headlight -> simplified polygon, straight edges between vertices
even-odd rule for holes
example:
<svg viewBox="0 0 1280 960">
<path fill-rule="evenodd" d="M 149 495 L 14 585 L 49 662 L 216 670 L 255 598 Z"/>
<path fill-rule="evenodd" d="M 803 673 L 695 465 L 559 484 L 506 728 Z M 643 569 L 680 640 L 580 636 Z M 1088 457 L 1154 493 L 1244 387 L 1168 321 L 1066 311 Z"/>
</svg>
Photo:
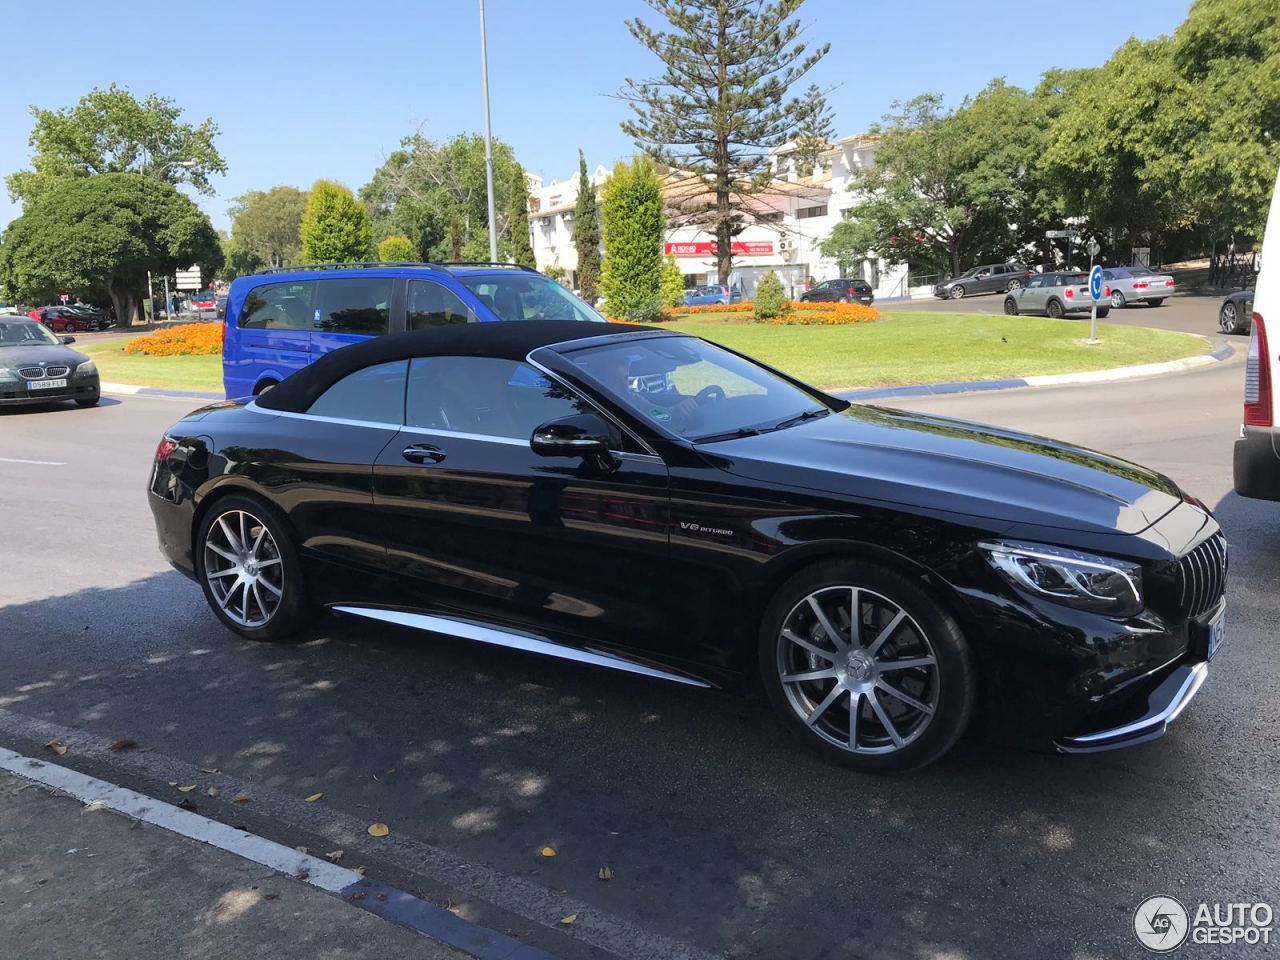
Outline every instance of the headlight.
<svg viewBox="0 0 1280 960">
<path fill-rule="evenodd" d="M 97 374 L 97 368 L 93 360 L 88 360 L 81 363 L 75 368 L 75 376 L 84 376 Z"/>
<path fill-rule="evenodd" d="M 1134 563 L 1040 544 L 999 541 L 978 544 L 993 566 L 1015 587 L 1064 605 L 1120 617 L 1132 616 L 1144 607 L 1141 567 Z"/>
</svg>

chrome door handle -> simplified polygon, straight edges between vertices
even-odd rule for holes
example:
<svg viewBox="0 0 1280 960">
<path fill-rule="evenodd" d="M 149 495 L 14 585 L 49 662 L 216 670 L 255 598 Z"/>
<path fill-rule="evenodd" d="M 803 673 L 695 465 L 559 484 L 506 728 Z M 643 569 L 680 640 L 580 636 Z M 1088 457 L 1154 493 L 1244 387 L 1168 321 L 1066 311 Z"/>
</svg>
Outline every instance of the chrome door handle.
<svg viewBox="0 0 1280 960">
<path fill-rule="evenodd" d="M 417 444 L 406 447 L 402 452 L 402 456 L 405 460 L 419 465 L 441 463 L 446 457 L 445 451 L 435 446 L 428 444 Z"/>
</svg>

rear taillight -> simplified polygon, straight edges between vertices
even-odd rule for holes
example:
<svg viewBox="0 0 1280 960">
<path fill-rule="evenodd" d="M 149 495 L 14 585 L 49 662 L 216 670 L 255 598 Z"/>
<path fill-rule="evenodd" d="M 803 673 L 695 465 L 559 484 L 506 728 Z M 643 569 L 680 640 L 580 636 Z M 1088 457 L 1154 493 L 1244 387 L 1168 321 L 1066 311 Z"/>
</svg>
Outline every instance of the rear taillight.
<svg viewBox="0 0 1280 960">
<path fill-rule="evenodd" d="M 166 435 L 159 443 L 156 449 L 154 458 L 157 463 L 168 459 L 171 454 L 177 449 L 178 445 L 176 441 Z"/>
<path fill-rule="evenodd" d="M 1108 285 L 1108 287 L 1104 287 L 1104 297 L 1111 297 L 1111 289 Z"/>
<path fill-rule="evenodd" d="M 1175 287 L 1175 281 L 1171 279 L 1171 280 L 1167 281 L 1165 285 L 1167 288 L 1171 288 Z"/>
<path fill-rule="evenodd" d="M 1245 426 L 1273 427 L 1272 390 L 1270 364 L 1265 327 L 1261 314 L 1254 313 L 1252 321 L 1252 333 L 1247 357 L 1243 419 Z"/>
<path fill-rule="evenodd" d="M 1073 298 L 1074 294 L 1072 288 L 1066 288 L 1064 296 L 1069 299 Z"/>
<path fill-rule="evenodd" d="M 1148 283 L 1144 282 L 1136 282 L 1133 286 L 1135 290 L 1140 290 L 1148 288 Z"/>
</svg>

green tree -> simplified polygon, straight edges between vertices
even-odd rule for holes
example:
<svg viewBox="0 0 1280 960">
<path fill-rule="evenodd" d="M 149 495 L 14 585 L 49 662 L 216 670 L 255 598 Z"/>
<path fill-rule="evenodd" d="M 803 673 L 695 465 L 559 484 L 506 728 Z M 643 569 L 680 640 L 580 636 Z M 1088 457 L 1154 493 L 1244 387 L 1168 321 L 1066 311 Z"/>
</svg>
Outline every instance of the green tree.
<svg viewBox="0 0 1280 960">
<path fill-rule="evenodd" d="M 800 101 L 795 113 L 794 156 L 798 174 L 804 177 L 812 176 L 819 155 L 830 147 L 835 134 L 834 119 L 824 91 L 815 84 L 810 84 Z"/>
<path fill-rule="evenodd" d="M 417 260 L 417 249 L 413 242 L 407 237 L 400 235 L 394 235 L 384 238 L 378 245 L 378 260 L 386 262 L 413 262 Z"/>
<path fill-rule="evenodd" d="M 253 274 L 263 269 L 267 265 L 257 255 L 241 246 L 233 237 L 220 236 L 223 264 L 215 275 L 217 279 L 228 282 L 238 277 Z"/>
<path fill-rule="evenodd" d="M 630 163 L 618 163 L 603 188 L 602 213 L 605 249 L 600 289 L 606 298 L 608 315 L 618 319 L 651 318 L 659 312 L 665 223 L 661 184 L 653 164 L 645 157 L 637 157 Z"/>
<path fill-rule="evenodd" d="M 264 191 L 251 191 L 235 198 L 229 212 L 232 218 L 231 235 L 240 247 L 252 253 L 267 265 L 277 268 L 297 261 L 301 251 L 300 231 L 308 194 L 292 186 L 279 185 Z"/>
<path fill-rule="evenodd" d="M 171 99 L 151 94 L 139 101 L 128 90 L 112 85 L 105 90 L 95 88 L 72 107 L 52 110 L 30 107 L 36 123 L 28 141 L 33 151 L 31 169 L 17 172 L 5 179 L 12 200 L 30 201 L 59 180 L 120 172 L 136 173 L 170 184 L 189 183 L 202 193 L 213 194 L 209 176 L 226 172 L 226 164 L 213 142 L 220 131 L 211 118 L 195 126 L 180 122 L 181 111 Z"/>
<path fill-rule="evenodd" d="M 536 266 L 531 237 L 529 218 L 529 199 L 528 178 L 522 166 L 515 162 L 511 173 L 512 181 L 508 190 L 509 202 L 510 244 L 509 256 L 513 262 L 530 267 Z"/>
<path fill-rule="evenodd" d="M 360 262 L 368 260 L 372 252 L 372 235 L 369 217 L 365 209 L 348 188 L 334 181 L 318 180 L 310 190 L 301 225 L 302 259 L 308 263 Z"/>
<path fill-rule="evenodd" d="M 716 239 L 719 282 L 727 285 L 732 267 L 732 242 L 749 221 L 753 197 L 766 189 L 771 178 L 769 150 L 793 138 L 805 112 L 803 98 L 788 99 L 788 90 L 828 52 L 829 44 L 810 51 L 798 39 L 803 25 L 794 17 L 804 0 L 779 0 L 766 4 L 759 0 L 645 0 L 668 24 L 669 30 L 654 29 L 638 19 L 625 21 L 633 36 L 662 61 L 662 74 L 647 81 L 627 80 L 620 96 L 630 104 L 635 116 L 622 124 L 623 131 L 651 156 L 685 175 L 671 186 L 669 202 L 679 220 L 706 228 Z"/>
<path fill-rule="evenodd" d="M 663 263 L 661 282 L 661 303 L 664 308 L 676 308 L 683 305 L 685 292 L 683 275 L 680 267 L 675 257 L 668 254 Z"/>
<path fill-rule="evenodd" d="M 601 241 L 596 192 L 588 173 L 584 154 L 580 147 L 579 178 L 574 223 L 577 260 L 578 285 L 582 296 L 588 303 L 594 303 L 597 298 L 601 265 L 600 245 Z"/>
<path fill-rule="evenodd" d="M 770 270 L 758 282 L 753 304 L 754 318 L 758 321 L 771 320 L 789 313 L 790 305 L 782 281 L 774 271 Z"/>
<path fill-rule="evenodd" d="M 197 263 L 206 275 L 213 275 L 224 263 L 218 236 L 204 213 L 172 186 L 136 173 L 110 173 L 97 176 L 68 179 L 50 185 L 24 204 L 24 213 L 7 226 L 0 249 L 0 281 L 18 297 L 38 302 L 64 292 L 86 296 L 110 295 L 121 324 L 133 324 L 140 319 L 140 303 L 146 294 L 148 272 L 164 276 Z"/>
</svg>

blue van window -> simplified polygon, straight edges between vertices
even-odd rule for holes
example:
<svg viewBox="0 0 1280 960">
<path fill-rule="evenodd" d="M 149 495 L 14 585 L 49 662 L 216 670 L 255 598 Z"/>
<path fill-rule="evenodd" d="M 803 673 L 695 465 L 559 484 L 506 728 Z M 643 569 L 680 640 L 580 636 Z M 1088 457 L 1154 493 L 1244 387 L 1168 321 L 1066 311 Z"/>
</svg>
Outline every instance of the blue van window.
<svg viewBox="0 0 1280 960">
<path fill-rule="evenodd" d="M 447 288 L 433 281 L 411 280 L 408 285 L 407 300 L 408 330 L 416 330 L 441 325 L 465 323 L 469 320 L 469 311 L 459 298 Z"/>
<path fill-rule="evenodd" d="M 319 280 L 319 294 L 317 306 L 320 314 L 318 329 L 328 332 L 379 335 L 388 333 L 392 290 L 395 282 L 393 278 L 361 277 Z"/>
<path fill-rule="evenodd" d="M 265 328 L 310 329 L 312 300 L 315 286 L 314 282 L 299 281 L 257 286 L 247 293 L 236 325 L 243 329 Z"/>
<path fill-rule="evenodd" d="M 308 414 L 400 426 L 404 421 L 405 380 L 409 362 L 402 360 L 371 366 L 352 373 L 335 383 L 316 399 L 308 409 Z"/>
</svg>

